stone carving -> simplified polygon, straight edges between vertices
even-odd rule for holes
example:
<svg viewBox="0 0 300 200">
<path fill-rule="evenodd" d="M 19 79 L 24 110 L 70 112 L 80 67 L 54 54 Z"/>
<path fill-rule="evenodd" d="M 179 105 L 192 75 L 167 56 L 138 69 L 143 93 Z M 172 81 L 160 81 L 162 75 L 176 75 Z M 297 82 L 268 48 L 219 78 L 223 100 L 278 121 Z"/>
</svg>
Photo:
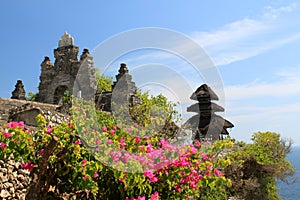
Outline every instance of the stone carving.
<svg viewBox="0 0 300 200">
<path fill-rule="evenodd" d="M 18 80 L 15 86 L 15 90 L 12 92 L 12 96 L 11 98 L 13 99 L 26 100 L 26 96 L 25 98 L 26 93 L 24 87 L 24 86 L 21 80 Z"/>
<path fill-rule="evenodd" d="M 210 87 L 205 84 L 203 84 L 191 95 L 190 99 L 199 101 L 195 104 L 194 104 L 187 108 L 187 112 L 196 112 L 197 114 L 193 116 L 189 119 L 187 121 L 183 126 L 190 129 L 194 131 L 194 139 L 201 140 L 211 140 L 213 141 L 218 139 L 222 139 L 224 135 L 229 135 L 227 128 L 232 128 L 234 125 L 222 117 L 214 113 L 217 112 L 224 112 L 224 108 L 210 101 L 213 100 L 218 100 L 218 97 Z"/>
<path fill-rule="evenodd" d="M 62 35 L 61 40 L 59 40 L 58 46 L 61 47 L 65 46 L 74 45 L 74 41 L 73 37 L 70 36 L 70 33 L 69 35 L 66 31 L 63 36 Z"/>
<path fill-rule="evenodd" d="M 73 88 L 83 92 L 82 97 L 88 99 L 94 98 L 96 87 L 95 70 L 93 64 L 93 59 L 86 48 L 78 61 L 78 56 L 79 48 L 73 45 L 74 41 L 72 37 L 66 32 L 62 37 L 62 38 L 59 42 L 59 47 L 54 50 L 54 54 L 55 60 L 54 64 L 52 64 L 49 57 L 45 57 L 44 61 L 41 64 L 41 71 L 39 89 L 36 99 L 39 102 L 54 104 L 58 104 L 62 103 L 62 99 L 67 92 L 71 96 L 73 93 Z M 82 81 L 75 84 L 76 77 L 77 75 L 81 77 L 78 80 Z"/>
<path fill-rule="evenodd" d="M 106 92 L 102 93 L 99 89 L 97 92 L 95 96 L 96 108 L 97 108 L 104 111 L 111 112 L 111 109 L 112 99 L 114 103 L 118 103 L 118 105 L 113 105 L 119 107 L 123 106 L 127 107 L 129 106 L 133 106 L 137 104 L 141 101 L 136 95 L 137 89 L 135 82 L 132 81 L 132 77 L 129 73 L 129 71 L 126 65 L 127 64 L 121 63 L 119 71 L 118 70 L 119 74 L 116 75 L 116 82 L 115 80 L 112 86 L 112 88 L 113 92 Z M 115 109 L 119 109 L 117 108 L 115 107 Z"/>
</svg>

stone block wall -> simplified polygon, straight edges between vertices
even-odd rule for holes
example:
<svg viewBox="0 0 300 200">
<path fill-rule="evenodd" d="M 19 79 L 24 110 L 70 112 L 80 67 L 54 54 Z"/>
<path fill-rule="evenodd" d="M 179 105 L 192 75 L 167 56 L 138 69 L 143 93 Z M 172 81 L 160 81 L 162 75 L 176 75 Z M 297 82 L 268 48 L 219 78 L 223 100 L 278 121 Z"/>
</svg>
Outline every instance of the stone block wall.
<svg viewBox="0 0 300 200">
<path fill-rule="evenodd" d="M 0 98 L 0 126 L 7 123 L 10 115 L 11 110 L 13 110 L 24 107 L 33 107 L 43 111 L 44 115 L 46 115 L 45 117 L 48 122 L 54 121 L 54 123 L 64 121 L 64 120 L 61 113 L 60 115 L 56 110 L 58 107 L 58 105 L 47 104 L 43 103 L 29 101 L 23 100 Z M 60 120 L 55 119 L 60 117 Z"/>
</svg>

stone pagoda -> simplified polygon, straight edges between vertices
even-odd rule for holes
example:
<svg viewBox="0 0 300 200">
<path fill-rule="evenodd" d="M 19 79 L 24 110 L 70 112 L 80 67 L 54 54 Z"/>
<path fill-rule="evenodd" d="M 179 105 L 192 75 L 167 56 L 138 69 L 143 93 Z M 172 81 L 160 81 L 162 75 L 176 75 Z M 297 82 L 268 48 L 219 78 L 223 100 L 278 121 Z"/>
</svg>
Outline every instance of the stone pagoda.
<svg viewBox="0 0 300 200">
<path fill-rule="evenodd" d="M 198 101 L 199 102 L 192 105 L 187 108 L 187 112 L 193 112 L 198 113 L 191 117 L 184 125 L 184 127 L 192 130 L 194 139 L 199 140 L 214 141 L 218 139 L 222 139 L 225 135 L 229 135 L 227 128 L 231 128 L 235 126 L 230 122 L 220 116 L 215 114 L 215 112 L 224 112 L 224 108 L 211 101 L 215 101 L 219 100 L 218 96 L 215 93 L 210 87 L 205 84 L 203 84 L 194 92 L 190 98 L 192 100 Z"/>
<path fill-rule="evenodd" d="M 12 92 L 12 96 L 11 99 L 27 100 L 26 99 L 26 94 L 23 83 L 22 84 L 22 80 L 18 80 L 15 86 L 15 90 Z"/>
</svg>

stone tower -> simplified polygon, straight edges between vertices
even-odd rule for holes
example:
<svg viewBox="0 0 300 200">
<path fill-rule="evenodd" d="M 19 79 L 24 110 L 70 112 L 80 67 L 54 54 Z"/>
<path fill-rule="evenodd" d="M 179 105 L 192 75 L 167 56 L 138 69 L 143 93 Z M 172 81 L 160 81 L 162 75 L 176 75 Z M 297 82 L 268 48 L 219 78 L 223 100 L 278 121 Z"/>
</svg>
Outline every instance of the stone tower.
<svg viewBox="0 0 300 200">
<path fill-rule="evenodd" d="M 51 62 L 49 57 L 45 57 L 44 61 L 41 64 L 41 71 L 39 88 L 39 92 L 37 95 L 36 100 L 44 103 L 59 104 L 62 100 L 63 96 L 68 92 L 76 96 L 79 94 L 84 98 L 90 99 L 95 93 L 96 87 L 95 70 L 93 64 L 93 59 L 86 48 L 78 61 L 78 56 L 79 48 L 76 46 L 74 46 L 74 40 L 69 34 L 65 32 L 61 38 L 58 43 L 58 48 L 54 49 L 54 54 L 55 60 L 54 64 Z M 78 82 L 77 80 L 74 88 L 74 85 L 77 75 L 79 76 Z"/>
<path fill-rule="evenodd" d="M 199 101 L 187 108 L 187 112 L 193 112 L 198 113 L 193 116 L 185 123 L 185 127 L 188 127 L 193 130 L 194 134 L 194 139 L 201 140 L 211 140 L 213 141 L 218 139 L 222 139 L 224 135 L 229 135 L 227 128 L 232 128 L 234 125 L 227 120 L 220 116 L 214 113 L 217 112 L 224 112 L 224 108 L 210 101 L 215 100 L 219 100 L 218 96 L 214 92 L 210 87 L 203 83 L 193 94 L 189 99 Z"/>
<path fill-rule="evenodd" d="M 18 80 L 15 86 L 15 90 L 12 93 L 12 95 L 11 99 L 13 99 L 26 100 L 26 96 L 25 98 L 26 95 L 25 91 L 24 86 L 21 80 Z"/>
</svg>

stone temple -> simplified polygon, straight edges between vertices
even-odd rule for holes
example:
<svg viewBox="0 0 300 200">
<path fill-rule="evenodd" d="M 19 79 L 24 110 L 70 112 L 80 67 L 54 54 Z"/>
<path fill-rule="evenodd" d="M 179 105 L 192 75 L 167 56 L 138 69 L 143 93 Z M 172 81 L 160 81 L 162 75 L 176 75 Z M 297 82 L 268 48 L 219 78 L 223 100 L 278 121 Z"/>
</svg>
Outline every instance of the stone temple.
<svg viewBox="0 0 300 200">
<path fill-rule="evenodd" d="M 112 87 L 112 92 L 104 92 L 97 88 L 97 83 L 95 75 L 95 70 L 93 58 L 88 49 L 84 49 L 78 60 L 79 48 L 74 45 L 74 40 L 68 33 L 64 33 L 58 43 L 58 47 L 54 51 L 54 56 L 55 60 L 53 64 L 47 55 L 41 64 L 41 69 L 40 82 L 38 88 L 38 93 L 35 98 L 36 102 L 26 101 L 24 86 L 21 80 L 17 81 L 11 98 L 13 101 L 9 102 L 0 98 L 0 105 L 6 105 L 3 112 L 0 107 L 0 122 L 12 120 L 21 120 L 30 125 L 35 125 L 35 118 L 39 113 L 48 114 L 49 121 L 59 124 L 64 119 L 63 113 L 68 114 L 68 107 L 64 109 L 64 96 L 69 95 L 95 101 L 96 108 L 103 111 L 112 112 L 112 104 L 118 103 L 121 108 L 124 104 L 128 104 L 124 106 L 133 106 L 140 103 L 141 100 L 136 96 L 137 88 L 133 81 L 126 64 L 122 63 Z M 218 100 L 217 96 L 208 85 L 203 84 L 194 92 L 190 98 L 198 102 L 187 108 L 187 112 L 193 112 L 197 113 L 185 122 L 182 129 L 191 129 L 196 140 L 215 140 L 220 139 L 229 134 L 226 128 L 232 128 L 233 124 L 220 116 L 215 114 L 215 112 L 223 112 L 224 108 L 210 101 Z M 20 105 L 11 109 L 8 108 L 14 105 Z M 19 102 L 14 101 L 19 100 Z"/>
<path fill-rule="evenodd" d="M 36 101 L 44 103 L 57 104 L 61 102 L 65 92 L 69 92 L 73 95 L 74 90 L 73 90 L 76 85 L 77 92 L 81 92 L 81 96 L 87 99 L 92 99 L 94 94 L 96 90 L 96 86 L 95 69 L 93 65 L 93 59 L 88 50 L 89 49 L 84 49 L 78 61 L 78 57 L 79 49 L 77 46 L 74 46 L 74 39 L 66 32 L 58 43 L 58 48 L 54 49 L 54 54 L 55 60 L 54 64 L 51 62 L 49 57 L 45 57 L 45 58 L 41 65 L 41 71 L 39 88 L 39 93 L 37 94 Z M 77 79 L 83 82 L 74 84 L 77 76 L 83 76 Z"/>
</svg>

